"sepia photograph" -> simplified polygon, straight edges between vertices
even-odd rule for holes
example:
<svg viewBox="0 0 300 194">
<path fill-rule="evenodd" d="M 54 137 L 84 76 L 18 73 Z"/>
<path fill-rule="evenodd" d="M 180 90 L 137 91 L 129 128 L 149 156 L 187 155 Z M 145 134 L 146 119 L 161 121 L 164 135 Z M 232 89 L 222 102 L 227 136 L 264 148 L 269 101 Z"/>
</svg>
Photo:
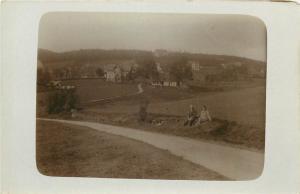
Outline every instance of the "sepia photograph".
<svg viewBox="0 0 300 194">
<path fill-rule="evenodd" d="M 267 32 L 264 23 L 258 18 L 246 15 L 212 14 L 130 13 L 64 12 L 50 12 L 42 16 L 39 24 L 37 57 L 36 102 L 36 164 L 40 173 L 47 176 L 62 177 L 80 177 L 142 179 L 239 181 L 256 179 L 262 174 L 264 165 L 265 139 L 267 49 Z"/>
</svg>

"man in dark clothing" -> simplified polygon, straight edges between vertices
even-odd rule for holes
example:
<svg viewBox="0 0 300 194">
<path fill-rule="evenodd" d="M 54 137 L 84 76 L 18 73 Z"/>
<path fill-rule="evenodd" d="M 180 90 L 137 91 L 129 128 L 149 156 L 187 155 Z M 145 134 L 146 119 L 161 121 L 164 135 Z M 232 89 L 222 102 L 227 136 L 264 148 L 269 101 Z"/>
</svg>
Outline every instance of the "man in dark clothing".
<svg viewBox="0 0 300 194">
<path fill-rule="evenodd" d="M 184 126 L 188 126 L 186 125 L 192 126 L 198 118 L 198 114 L 196 110 L 193 106 L 194 105 L 190 105 L 190 109 L 188 113 L 187 119 L 184 124 Z"/>
</svg>

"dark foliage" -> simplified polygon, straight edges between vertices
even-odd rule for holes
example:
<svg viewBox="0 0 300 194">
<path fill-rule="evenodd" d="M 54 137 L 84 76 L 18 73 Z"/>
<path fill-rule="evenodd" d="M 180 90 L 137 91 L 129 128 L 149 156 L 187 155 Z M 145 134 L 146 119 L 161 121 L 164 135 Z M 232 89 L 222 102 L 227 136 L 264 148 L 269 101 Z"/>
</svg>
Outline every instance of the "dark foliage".
<svg viewBox="0 0 300 194">
<path fill-rule="evenodd" d="M 50 82 L 51 78 L 50 73 L 47 71 L 49 70 L 39 69 L 37 71 L 37 84 L 43 86 L 45 86 Z"/>
<path fill-rule="evenodd" d="M 155 60 L 151 52 L 146 54 L 142 55 L 136 58 L 136 62 L 138 65 L 137 71 L 136 74 L 141 77 L 148 79 L 154 79 L 158 78 L 158 73 Z"/>
<path fill-rule="evenodd" d="M 147 111 L 149 103 L 149 100 L 146 98 L 142 98 L 140 102 L 139 115 L 139 121 L 145 122 L 147 118 Z"/>
<path fill-rule="evenodd" d="M 53 114 L 63 112 L 68 112 L 72 110 L 70 109 L 76 109 L 78 104 L 78 98 L 74 89 L 70 89 L 72 90 L 59 90 L 52 92 L 54 93 L 49 94 L 48 107 L 48 112 L 49 114 Z"/>
<path fill-rule="evenodd" d="M 190 67 L 187 63 L 188 61 L 186 57 L 180 57 L 169 66 L 170 70 L 170 75 L 174 77 L 176 81 L 178 81 L 179 82 L 185 80 L 183 79 L 187 79 L 191 80 L 192 78 L 192 72 L 191 65 Z"/>
<path fill-rule="evenodd" d="M 96 71 L 97 76 L 102 77 L 104 76 L 104 70 L 101 68 L 97 68 Z"/>
</svg>

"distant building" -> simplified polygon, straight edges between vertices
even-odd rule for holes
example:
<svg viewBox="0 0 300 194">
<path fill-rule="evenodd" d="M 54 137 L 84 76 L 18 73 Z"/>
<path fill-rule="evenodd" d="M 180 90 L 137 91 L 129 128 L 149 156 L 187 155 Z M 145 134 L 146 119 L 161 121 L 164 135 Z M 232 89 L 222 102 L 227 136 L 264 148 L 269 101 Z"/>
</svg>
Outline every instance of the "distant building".
<svg viewBox="0 0 300 194">
<path fill-rule="evenodd" d="M 191 63 L 190 61 L 192 71 L 200 71 L 201 68 L 203 68 L 199 63 L 199 62 L 192 61 Z"/>
<path fill-rule="evenodd" d="M 162 74 L 164 72 L 162 68 L 160 63 L 156 63 L 156 68 L 158 73 Z"/>
<path fill-rule="evenodd" d="M 155 51 L 153 52 L 155 57 L 159 57 L 166 56 L 169 54 L 167 50 L 163 49 L 155 49 L 157 50 L 153 50 Z"/>
<path fill-rule="evenodd" d="M 122 82 L 122 71 L 120 67 L 121 66 L 115 66 L 114 71 L 114 76 L 115 82 L 119 82 L 117 83 Z"/>
<path fill-rule="evenodd" d="M 157 81 L 152 81 L 151 85 L 157 87 L 162 87 L 163 85 L 163 81 L 155 80 Z"/>
<path fill-rule="evenodd" d="M 173 81 L 152 81 L 151 85 L 155 87 L 179 87 L 181 84 L 181 82 Z"/>
<path fill-rule="evenodd" d="M 166 71 L 161 74 L 160 75 L 159 79 L 157 80 L 153 80 L 151 84 L 152 86 L 157 87 L 178 87 L 182 85 L 182 83 L 180 81 L 176 80 L 174 76 L 173 76 L 168 72 Z"/>
<path fill-rule="evenodd" d="M 202 82 L 206 82 L 209 78 L 222 72 L 222 69 L 225 67 L 222 65 L 202 65 L 198 62 L 196 61 L 189 61 L 188 63 L 191 67 L 193 80 L 195 81 Z"/>
<path fill-rule="evenodd" d="M 130 65 L 118 64 L 108 64 L 104 66 L 104 76 L 106 80 L 107 81 L 119 83 L 124 81 L 126 80 L 131 67 Z"/>
</svg>

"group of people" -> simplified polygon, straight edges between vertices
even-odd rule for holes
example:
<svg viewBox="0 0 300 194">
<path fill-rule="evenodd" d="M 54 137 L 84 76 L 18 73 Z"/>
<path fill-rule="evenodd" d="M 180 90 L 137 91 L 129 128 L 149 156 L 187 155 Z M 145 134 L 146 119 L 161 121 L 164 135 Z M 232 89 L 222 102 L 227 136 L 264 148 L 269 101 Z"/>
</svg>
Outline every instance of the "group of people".
<svg viewBox="0 0 300 194">
<path fill-rule="evenodd" d="M 206 106 L 204 104 L 201 108 L 200 114 L 198 116 L 198 113 L 196 109 L 195 109 L 193 105 L 190 105 L 190 109 L 187 116 L 187 120 L 184 122 L 184 126 L 192 126 L 196 125 L 196 126 L 201 124 L 205 122 L 210 122 L 212 120 L 208 110 Z"/>
</svg>

